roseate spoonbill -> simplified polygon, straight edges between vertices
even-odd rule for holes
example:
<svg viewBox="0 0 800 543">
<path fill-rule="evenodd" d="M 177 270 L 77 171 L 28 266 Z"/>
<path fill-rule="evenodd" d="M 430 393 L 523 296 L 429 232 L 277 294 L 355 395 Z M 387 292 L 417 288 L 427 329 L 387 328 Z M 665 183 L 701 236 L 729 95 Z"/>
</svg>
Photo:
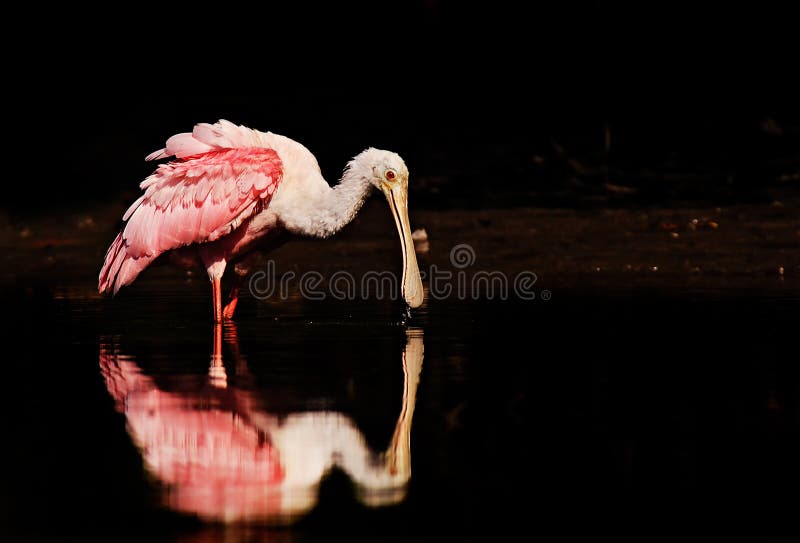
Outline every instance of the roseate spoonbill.
<svg viewBox="0 0 800 543">
<path fill-rule="evenodd" d="M 132 204 L 122 218 L 126 223 L 109 248 L 99 278 L 99 292 L 116 291 L 129 284 L 160 255 L 170 253 L 175 261 L 184 263 L 201 261 L 211 281 L 215 322 L 232 317 L 238 300 L 238 283 L 250 272 L 254 252 L 265 248 L 281 232 L 326 239 L 336 233 L 352 220 L 373 188 L 381 189 L 388 202 L 401 240 L 403 263 L 401 290 L 406 303 L 413 308 L 421 306 L 424 296 L 409 223 L 407 204 L 409 171 L 400 156 L 392 152 L 369 148 L 357 155 L 347 164 L 340 182 L 332 188 L 324 179 L 314 155 L 303 145 L 284 136 L 255 130 L 221 120 L 215 124 L 197 123 L 192 133 L 180 133 L 168 139 L 165 148 L 150 154 L 146 161 L 175 156 L 173 161 L 161 165 L 140 186 L 145 192 Z M 228 264 L 234 264 L 237 283 L 223 312 L 221 298 L 221 279 Z"/>
<path fill-rule="evenodd" d="M 359 499 L 367 506 L 395 505 L 405 498 L 411 475 L 411 430 L 424 353 L 423 332 L 418 329 L 407 330 L 402 356 L 404 377 L 401 406 L 388 447 L 383 451 L 372 450 L 353 418 L 335 411 L 307 411 L 277 414 L 265 408 L 263 395 L 254 390 L 244 356 L 240 354 L 234 324 L 229 322 L 225 337 L 232 354 L 231 367 L 234 371 L 229 385 L 221 354 L 222 324 L 215 325 L 215 343 L 208 377 L 189 372 L 160 377 L 178 386 L 165 387 L 141 369 L 133 357 L 125 355 L 112 340 L 101 340 L 99 360 L 105 383 L 117 409 L 125 415 L 127 431 L 141 453 L 146 471 L 164 485 L 164 504 L 172 509 L 208 520 L 230 522 L 259 521 L 291 521 L 308 512 L 316 504 L 320 482 L 334 466 L 341 468 L 356 484 Z"/>
</svg>

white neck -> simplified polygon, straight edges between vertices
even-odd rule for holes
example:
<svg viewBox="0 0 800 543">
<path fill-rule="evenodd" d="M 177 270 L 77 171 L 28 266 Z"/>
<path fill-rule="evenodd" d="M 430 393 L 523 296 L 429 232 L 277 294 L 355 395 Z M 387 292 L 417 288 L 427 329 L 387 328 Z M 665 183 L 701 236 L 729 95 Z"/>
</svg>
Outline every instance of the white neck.
<svg viewBox="0 0 800 543">
<path fill-rule="evenodd" d="M 286 209 L 282 217 L 288 229 L 296 233 L 313 237 L 326 238 L 338 232 L 354 218 L 373 188 L 370 182 L 371 171 L 352 160 L 347 166 L 340 182 L 334 187 L 330 187 L 317 170 L 311 175 L 317 179 L 305 179 L 309 186 L 314 186 L 312 193 L 298 194 L 292 203 L 291 210 Z"/>
</svg>

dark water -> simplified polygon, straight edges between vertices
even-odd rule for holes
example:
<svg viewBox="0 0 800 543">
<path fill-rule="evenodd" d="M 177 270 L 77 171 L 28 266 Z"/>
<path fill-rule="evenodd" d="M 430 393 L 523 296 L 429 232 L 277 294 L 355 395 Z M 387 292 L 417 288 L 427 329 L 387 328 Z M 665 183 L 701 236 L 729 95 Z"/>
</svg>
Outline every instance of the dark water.
<svg viewBox="0 0 800 543">
<path fill-rule="evenodd" d="M 6 354 L 2 540 L 194 541 L 351 540 L 504 540 L 521 537 L 608 536 L 641 540 L 668 533 L 688 539 L 754 530 L 762 540 L 796 534 L 800 481 L 800 374 L 795 353 L 799 299 L 790 292 L 645 290 L 608 292 L 561 289 L 547 302 L 431 302 L 408 321 L 394 303 L 325 301 L 243 302 L 235 325 L 221 330 L 221 359 L 213 360 L 215 336 L 204 291 L 172 289 L 152 281 L 115 301 L 100 300 L 75 289 L 37 287 L 5 293 L 18 317 L 6 325 Z M 296 477 L 292 491 L 281 491 L 279 483 Z"/>
</svg>

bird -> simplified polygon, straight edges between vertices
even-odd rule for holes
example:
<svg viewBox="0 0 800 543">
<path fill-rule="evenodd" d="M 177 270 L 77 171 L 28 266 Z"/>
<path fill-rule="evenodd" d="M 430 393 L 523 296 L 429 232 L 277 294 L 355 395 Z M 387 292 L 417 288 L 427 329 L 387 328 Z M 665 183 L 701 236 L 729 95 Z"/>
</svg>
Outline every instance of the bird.
<svg viewBox="0 0 800 543">
<path fill-rule="evenodd" d="M 191 132 L 177 134 L 167 139 L 165 147 L 148 155 L 146 161 L 168 159 L 139 185 L 144 192 L 123 215 L 123 226 L 107 251 L 98 279 L 98 292 L 116 294 L 121 287 L 128 285 L 158 257 L 168 254 L 173 263 L 189 264 L 199 262 L 205 269 L 211 284 L 214 323 L 233 318 L 239 296 L 239 284 L 253 270 L 255 255 L 269 249 L 281 235 L 289 234 L 315 238 L 329 238 L 353 220 L 368 196 L 376 189 L 383 193 L 389 205 L 401 242 L 403 269 L 400 291 L 409 309 L 422 306 L 424 294 L 408 217 L 408 189 L 409 169 L 397 153 L 370 147 L 353 157 L 347 164 L 339 183 L 332 187 L 324 178 L 315 156 L 302 144 L 285 136 L 253 129 L 221 119 L 213 124 L 197 123 Z M 224 309 L 222 305 L 221 278 L 229 267 L 234 267 L 235 282 Z"/>
</svg>

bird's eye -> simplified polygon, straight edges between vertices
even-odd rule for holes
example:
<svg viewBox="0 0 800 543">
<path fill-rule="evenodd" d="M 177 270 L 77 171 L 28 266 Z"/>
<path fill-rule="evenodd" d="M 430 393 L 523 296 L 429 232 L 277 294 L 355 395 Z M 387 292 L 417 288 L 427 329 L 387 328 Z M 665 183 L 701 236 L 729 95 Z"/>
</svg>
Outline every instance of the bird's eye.
<svg viewBox="0 0 800 543">
<path fill-rule="evenodd" d="M 390 169 L 385 172 L 385 176 L 387 180 L 394 180 L 396 177 L 396 172 L 393 170 Z"/>
</svg>

